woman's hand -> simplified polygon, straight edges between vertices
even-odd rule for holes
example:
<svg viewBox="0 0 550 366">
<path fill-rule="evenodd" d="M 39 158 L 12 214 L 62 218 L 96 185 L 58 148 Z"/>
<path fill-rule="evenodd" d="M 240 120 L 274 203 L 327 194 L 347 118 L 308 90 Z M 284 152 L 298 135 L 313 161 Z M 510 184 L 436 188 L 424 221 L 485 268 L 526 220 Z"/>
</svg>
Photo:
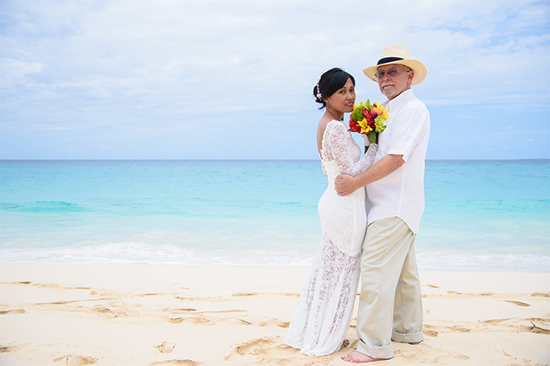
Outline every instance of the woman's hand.
<svg viewBox="0 0 550 366">
<path fill-rule="evenodd" d="M 341 174 L 336 177 L 335 182 L 335 189 L 338 195 L 342 196 L 346 196 L 352 193 L 356 190 L 357 190 L 357 187 L 355 187 L 355 178 L 351 176 Z"/>
</svg>

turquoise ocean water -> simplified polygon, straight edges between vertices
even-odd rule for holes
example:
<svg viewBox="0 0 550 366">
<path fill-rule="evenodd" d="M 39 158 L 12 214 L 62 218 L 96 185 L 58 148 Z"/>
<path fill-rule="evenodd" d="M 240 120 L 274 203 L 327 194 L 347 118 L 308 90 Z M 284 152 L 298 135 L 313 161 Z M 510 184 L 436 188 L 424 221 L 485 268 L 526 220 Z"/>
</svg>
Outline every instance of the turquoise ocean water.
<svg viewBox="0 0 550 366">
<path fill-rule="evenodd" d="M 0 262 L 93 263 L 133 263 L 263 265 L 310 265 L 321 236 L 317 205 L 327 183 L 318 161 L 0 161 Z M 427 161 L 425 182 L 426 208 L 416 242 L 416 250 L 419 266 L 424 269 L 550 271 L 550 160 L 515 160 L 511 161 Z"/>
</svg>

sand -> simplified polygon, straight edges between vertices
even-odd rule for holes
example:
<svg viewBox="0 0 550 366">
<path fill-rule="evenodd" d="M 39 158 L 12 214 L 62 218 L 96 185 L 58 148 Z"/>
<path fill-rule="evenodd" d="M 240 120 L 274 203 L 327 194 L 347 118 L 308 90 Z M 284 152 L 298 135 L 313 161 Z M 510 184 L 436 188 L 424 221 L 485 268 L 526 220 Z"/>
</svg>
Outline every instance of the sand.
<svg viewBox="0 0 550 366">
<path fill-rule="evenodd" d="M 292 313 L 309 268 L 284 267 L 182 266 L 134 264 L 54 264 L 0 263 L 0 365 L 30 366 L 39 365 L 232 365 L 350 365 L 339 358 L 351 351 L 357 340 L 353 322 L 348 333 L 349 347 L 332 355 L 321 357 L 307 357 L 283 343 Z M 423 287 L 425 322 L 425 341 L 418 345 L 395 343 L 396 358 L 376 363 L 384 366 L 401 365 L 550 365 L 550 273 L 421 271 Z"/>
</svg>

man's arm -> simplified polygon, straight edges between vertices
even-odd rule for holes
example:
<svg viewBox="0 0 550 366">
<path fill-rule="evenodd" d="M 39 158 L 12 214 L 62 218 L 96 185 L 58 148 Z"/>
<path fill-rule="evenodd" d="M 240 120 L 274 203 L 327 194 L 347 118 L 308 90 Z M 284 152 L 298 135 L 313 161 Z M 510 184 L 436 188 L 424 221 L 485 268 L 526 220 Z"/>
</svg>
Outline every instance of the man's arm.
<svg viewBox="0 0 550 366">
<path fill-rule="evenodd" d="M 388 154 L 366 171 L 356 177 L 354 177 L 347 175 L 338 175 L 335 180 L 335 188 L 339 196 L 344 196 L 349 195 L 358 189 L 387 176 L 404 164 L 403 155 Z"/>
</svg>

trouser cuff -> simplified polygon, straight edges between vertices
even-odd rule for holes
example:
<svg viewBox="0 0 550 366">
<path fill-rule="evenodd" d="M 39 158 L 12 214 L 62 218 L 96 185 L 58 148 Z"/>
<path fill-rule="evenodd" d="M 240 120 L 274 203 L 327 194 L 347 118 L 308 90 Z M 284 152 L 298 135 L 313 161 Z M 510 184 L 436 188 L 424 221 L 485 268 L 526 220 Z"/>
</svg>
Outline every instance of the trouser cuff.
<svg viewBox="0 0 550 366">
<path fill-rule="evenodd" d="M 395 357 L 393 346 L 391 343 L 389 345 L 378 347 L 371 347 L 366 344 L 361 340 L 358 341 L 357 351 L 373 358 L 388 359 Z"/>
<path fill-rule="evenodd" d="M 412 333 L 401 333 L 393 331 L 392 334 L 392 340 L 397 342 L 408 343 L 416 343 L 421 342 L 424 340 L 422 331 L 420 331 Z"/>
</svg>

